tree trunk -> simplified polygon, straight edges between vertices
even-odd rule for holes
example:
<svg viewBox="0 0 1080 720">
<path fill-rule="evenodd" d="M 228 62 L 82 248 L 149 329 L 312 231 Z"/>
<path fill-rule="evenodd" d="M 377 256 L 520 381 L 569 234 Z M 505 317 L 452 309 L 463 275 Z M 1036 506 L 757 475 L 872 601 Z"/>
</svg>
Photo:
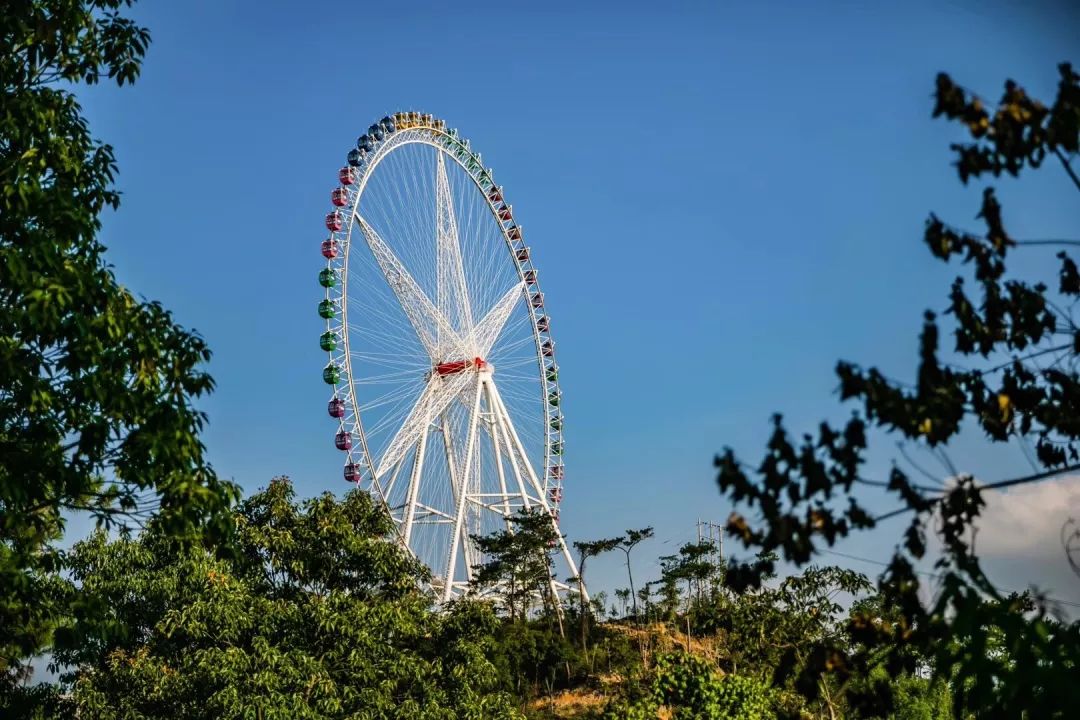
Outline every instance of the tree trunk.
<svg viewBox="0 0 1080 720">
<path fill-rule="evenodd" d="M 630 554 L 628 550 L 625 551 L 626 557 L 626 561 L 628 572 L 628 576 L 630 587 L 633 604 L 633 609 L 635 618 L 637 617 L 638 613 L 637 599 L 633 581 L 630 560 Z"/>
<path fill-rule="evenodd" d="M 588 650 L 587 646 L 588 628 L 588 619 L 591 608 L 590 608 L 586 599 L 584 580 L 584 571 L 586 556 L 582 555 L 579 566 L 578 580 L 581 617 L 581 636 L 583 652 L 588 661 Z"/>
<path fill-rule="evenodd" d="M 819 685 L 822 690 L 822 695 L 828 709 L 830 720 L 836 720 L 837 717 L 834 705 L 824 675 L 820 675 Z"/>
</svg>

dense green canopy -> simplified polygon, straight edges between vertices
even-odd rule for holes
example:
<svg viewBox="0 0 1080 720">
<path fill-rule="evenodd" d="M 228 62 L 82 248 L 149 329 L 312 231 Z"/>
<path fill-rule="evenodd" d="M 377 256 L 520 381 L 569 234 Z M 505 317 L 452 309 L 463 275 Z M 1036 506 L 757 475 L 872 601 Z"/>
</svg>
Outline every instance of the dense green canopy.
<svg viewBox="0 0 1080 720">
<path fill-rule="evenodd" d="M 498 690 L 499 674 L 487 658 L 497 620 L 487 606 L 461 602 L 446 613 L 435 613 L 430 596 L 418 590 L 425 572 L 390 537 L 393 522 L 364 492 L 352 491 L 340 502 L 328 494 L 298 504 L 287 479 L 278 479 L 242 504 L 237 517 L 237 557 L 223 558 L 201 549 L 182 546 L 153 530 L 136 539 L 110 541 L 100 532 L 75 547 L 70 564 L 91 612 L 72 629 L 78 641 L 56 658 L 74 668 L 73 699 L 83 718 L 407 718 L 411 720 L 519 717 L 508 696 Z"/>
</svg>

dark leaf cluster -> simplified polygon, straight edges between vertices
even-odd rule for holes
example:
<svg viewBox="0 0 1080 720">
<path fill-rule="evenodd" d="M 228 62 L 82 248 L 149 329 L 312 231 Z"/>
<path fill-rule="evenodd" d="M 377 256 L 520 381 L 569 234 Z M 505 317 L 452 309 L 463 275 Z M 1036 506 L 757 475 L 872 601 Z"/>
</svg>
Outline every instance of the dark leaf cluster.
<svg viewBox="0 0 1080 720">
<path fill-rule="evenodd" d="M 973 538 L 986 491 L 1043 479 L 1080 468 L 1080 377 L 1076 370 L 1080 341 L 1071 309 L 1080 291 L 1080 272 L 1067 253 L 1059 253 L 1056 283 L 1030 282 L 1009 275 L 1007 260 L 1021 246 L 1040 243 L 1018 241 L 1008 233 L 1001 205 L 992 188 L 985 189 L 977 217 L 986 227 L 982 235 L 958 229 L 930 214 L 923 239 L 933 255 L 945 262 L 960 261 L 965 272 L 952 283 L 946 313 L 954 328 L 951 354 L 972 363 L 964 368 L 943 359 L 938 313 L 925 311 L 913 383 L 896 382 L 877 369 L 840 361 L 837 367 L 840 399 L 859 405 L 853 417 L 839 428 L 823 422 L 816 435 L 793 441 L 778 416 L 762 462 L 749 468 L 728 448 L 716 458 L 719 488 L 732 500 L 754 510 L 760 522 L 733 512 L 726 532 L 760 554 L 755 561 L 732 563 L 725 576 L 728 586 L 740 592 L 760 586 L 761 578 L 774 571 L 769 552 L 801 566 L 840 539 L 900 514 L 912 517 L 878 586 L 887 611 L 854 615 L 849 630 L 854 643 L 819 646 L 802 667 L 838 676 L 868 676 L 875 666 L 892 673 L 913 672 L 917 662 L 929 663 L 940 678 L 962 678 L 954 695 L 957 711 L 1062 718 L 1080 699 L 1076 685 L 1063 679 L 1080 665 L 1076 626 L 1051 619 L 1047 605 L 1037 598 L 1012 599 L 997 589 L 982 571 Z M 938 76 L 935 114 L 963 123 L 974 142 L 955 145 L 961 179 L 1039 166 L 1047 154 L 1056 154 L 1074 181 L 1069 160 L 1080 138 L 1078 75 L 1064 63 L 1055 105 L 1047 109 L 1011 81 L 994 113 L 944 75 Z M 987 482 L 955 469 L 943 450 L 964 431 L 977 430 L 989 441 L 1031 444 L 1038 467 L 1032 476 Z M 912 445 L 944 459 L 951 470 L 946 478 L 933 477 L 904 455 L 884 479 L 863 477 L 865 456 L 871 432 L 899 435 L 901 448 Z M 891 696 L 882 683 L 865 683 L 851 691 L 853 707 L 868 717 L 888 711 Z M 935 564 L 938 589 L 931 603 L 923 601 L 916 563 L 928 554 L 930 527 L 941 549 Z M 857 487 L 881 487 L 900 502 L 897 511 L 876 515 L 862 505 Z M 928 476 L 930 484 L 912 479 L 912 470 Z M 991 634 L 997 639 L 993 651 L 986 644 Z"/>
</svg>

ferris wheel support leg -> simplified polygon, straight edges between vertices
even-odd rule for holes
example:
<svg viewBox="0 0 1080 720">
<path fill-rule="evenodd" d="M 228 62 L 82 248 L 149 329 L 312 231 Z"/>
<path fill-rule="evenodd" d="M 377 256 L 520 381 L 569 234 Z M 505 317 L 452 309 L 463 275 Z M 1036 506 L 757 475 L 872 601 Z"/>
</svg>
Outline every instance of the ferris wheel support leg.
<svg viewBox="0 0 1080 720">
<path fill-rule="evenodd" d="M 514 459 L 513 442 L 510 436 L 513 427 L 508 415 L 504 413 L 495 395 L 497 390 L 492 382 L 488 390 L 488 399 L 491 410 L 493 430 L 493 442 L 498 435 L 505 444 L 507 451 L 507 458 L 515 477 L 524 508 L 527 512 L 532 509 L 532 504 L 519 468 L 519 461 Z M 562 617 L 562 609 L 557 600 L 558 594 L 553 574 L 549 570 L 548 585 L 552 600 L 559 618 L 561 629 Z M 509 500 L 498 449 L 496 447 L 496 461 L 499 468 L 502 490 L 507 506 Z M 513 532 L 513 526 L 510 521 L 508 509 L 506 507 L 506 527 L 509 532 Z M 528 461 L 524 454 L 519 454 L 520 463 L 530 470 Z"/>
<path fill-rule="evenodd" d="M 514 458 L 512 447 L 512 442 L 507 428 L 503 420 L 503 417 L 497 403 L 493 407 L 496 424 L 505 445 L 507 458 L 512 471 L 514 475 L 523 504 L 525 510 L 531 510 L 532 504 L 526 488 L 518 462 Z"/>
<path fill-rule="evenodd" d="M 513 442 L 513 447 L 517 452 L 527 473 L 530 483 L 537 494 L 538 502 L 543 506 L 545 510 L 549 510 L 544 491 L 532 466 L 529 462 L 522 443 L 510 418 L 497 387 L 492 383 L 491 391 L 495 399 L 497 410 Z"/>
<path fill-rule="evenodd" d="M 458 504 L 458 496 L 465 487 L 464 479 L 458 479 L 458 473 L 461 469 L 458 465 L 454 452 L 454 446 L 450 444 L 450 432 L 447 424 L 449 420 L 443 412 L 443 446 L 446 456 L 446 463 L 450 476 L 450 492 L 453 493 L 455 508 Z M 461 534 L 461 541 L 465 549 L 465 578 L 472 583 L 472 570 L 476 563 L 476 559 L 472 551 L 472 546 L 469 541 L 469 528 L 463 527 Z"/>
<path fill-rule="evenodd" d="M 538 494 L 540 504 L 550 515 L 550 507 L 547 501 L 546 494 L 525 454 L 524 448 L 509 417 L 508 412 L 496 386 L 492 383 L 491 388 L 499 412 L 514 442 L 514 446 L 521 457 L 532 484 Z M 578 577 L 578 571 L 574 560 L 553 516 L 552 523 L 558 537 L 558 541 L 562 554 L 573 577 Z M 585 596 L 587 601 L 588 595 L 586 591 Z"/>
<path fill-rule="evenodd" d="M 465 488 L 463 480 L 459 481 L 458 476 L 458 468 L 452 445 L 448 424 L 449 420 L 448 415 L 444 412 L 441 422 L 445 456 L 449 473 L 453 504 L 457 506 L 459 495 Z M 472 566 L 476 563 L 471 554 L 467 536 L 467 528 L 464 528 L 461 540 L 465 544 L 466 552 L 466 571 L 468 580 L 472 581 Z"/>
<path fill-rule="evenodd" d="M 497 471 L 503 502 L 503 512 L 509 530 L 510 525 L 509 520 L 510 510 L 508 489 L 501 454 L 499 436 L 500 430 L 499 417 L 490 387 L 486 387 L 486 395 L 489 411 L 488 428 L 492 441 L 494 460 Z"/>
<path fill-rule="evenodd" d="M 443 597 L 443 602 L 448 602 L 452 597 L 458 550 L 464 528 L 466 504 L 468 496 L 467 487 L 463 486 L 457 502 L 454 531 L 451 536 L 450 551 L 446 570 Z M 463 468 L 463 479 L 469 476 L 475 448 L 481 398 L 483 387 L 483 380 L 478 376 L 470 420 L 468 438 Z"/>
<path fill-rule="evenodd" d="M 404 542 L 408 545 L 410 541 L 419 494 L 419 484 L 422 473 L 428 434 L 426 426 L 418 443 L 409 485 L 404 520 L 403 536 Z"/>
</svg>

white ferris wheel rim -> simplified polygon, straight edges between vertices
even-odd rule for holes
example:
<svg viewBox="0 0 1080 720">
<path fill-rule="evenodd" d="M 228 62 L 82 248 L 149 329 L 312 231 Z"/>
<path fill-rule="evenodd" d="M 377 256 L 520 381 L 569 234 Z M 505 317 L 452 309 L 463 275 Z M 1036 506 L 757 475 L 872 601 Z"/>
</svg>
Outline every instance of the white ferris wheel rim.
<svg viewBox="0 0 1080 720">
<path fill-rule="evenodd" d="M 345 473 L 348 478 L 351 467 L 356 485 L 366 479 L 369 489 L 388 510 L 392 509 L 381 481 L 386 481 L 386 468 L 380 468 L 381 458 L 372 453 L 357 385 L 362 377 L 354 366 L 349 318 L 349 264 L 356 233 L 370 245 L 377 232 L 367 226 L 359 211 L 369 183 L 378 167 L 395 153 L 415 144 L 433 148 L 445 183 L 444 159 L 449 157 L 469 179 L 486 204 L 492 221 L 499 229 L 508 257 L 520 284 L 535 356 L 536 383 L 541 390 L 536 399 L 543 411 L 534 420 L 542 428 L 543 452 L 536 478 L 539 505 L 549 512 L 558 528 L 558 509 L 563 497 L 563 421 L 559 380 L 550 323 L 532 256 L 501 187 L 495 185 L 490 170 L 484 169 L 479 156 L 470 150 L 468 141 L 461 139 L 441 121 L 418 113 L 399 113 L 392 116 L 393 128 L 354 162 L 357 151 L 350 152 L 350 166 L 356 171 L 355 180 L 347 190 L 348 200 L 342 207 L 347 213 L 339 229 L 332 228 L 328 214 L 329 237 L 323 246 L 328 269 L 340 278 L 340 289 L 327 285 L 325 301 L 338 310 L 341 319 L 327 317 L 327 334 L 336 333 L 342 344 L 342 351 L 328 350 L 330 361 L 323 376 L 334 388 L 332 403 L 343 398 L 346 411 L 338 418 L 338 436 L 356 437 L 358 444 L 343 448 L 346 452 Z M 455 579 L 456 534 L 449 539 L 453 551 L 444 581 L 445 599 L 449 599 Z M 399 541 L 416 555 L 408 540 L 411 519 L 404 529 L 398 523 Z M 506 437 L 508 454 L 511 441 L 516 440 L 522 456 L 526 453 L 511 424 Z M 488 410 L 509 412 L 502 400 L 491 395 Z M 326 242 L 338 244 L 340 258 L 326 254 Z M 562 554 L 573 572 L 574 563 L 561 536 Z M 332 384 L 326 374 L 335 366 L 341 373 Z M 422 441 L 415 453 L 423 456 L 424 446 Z M 480 388 L 474 414 L 479 412 Z"/>
</svg>

